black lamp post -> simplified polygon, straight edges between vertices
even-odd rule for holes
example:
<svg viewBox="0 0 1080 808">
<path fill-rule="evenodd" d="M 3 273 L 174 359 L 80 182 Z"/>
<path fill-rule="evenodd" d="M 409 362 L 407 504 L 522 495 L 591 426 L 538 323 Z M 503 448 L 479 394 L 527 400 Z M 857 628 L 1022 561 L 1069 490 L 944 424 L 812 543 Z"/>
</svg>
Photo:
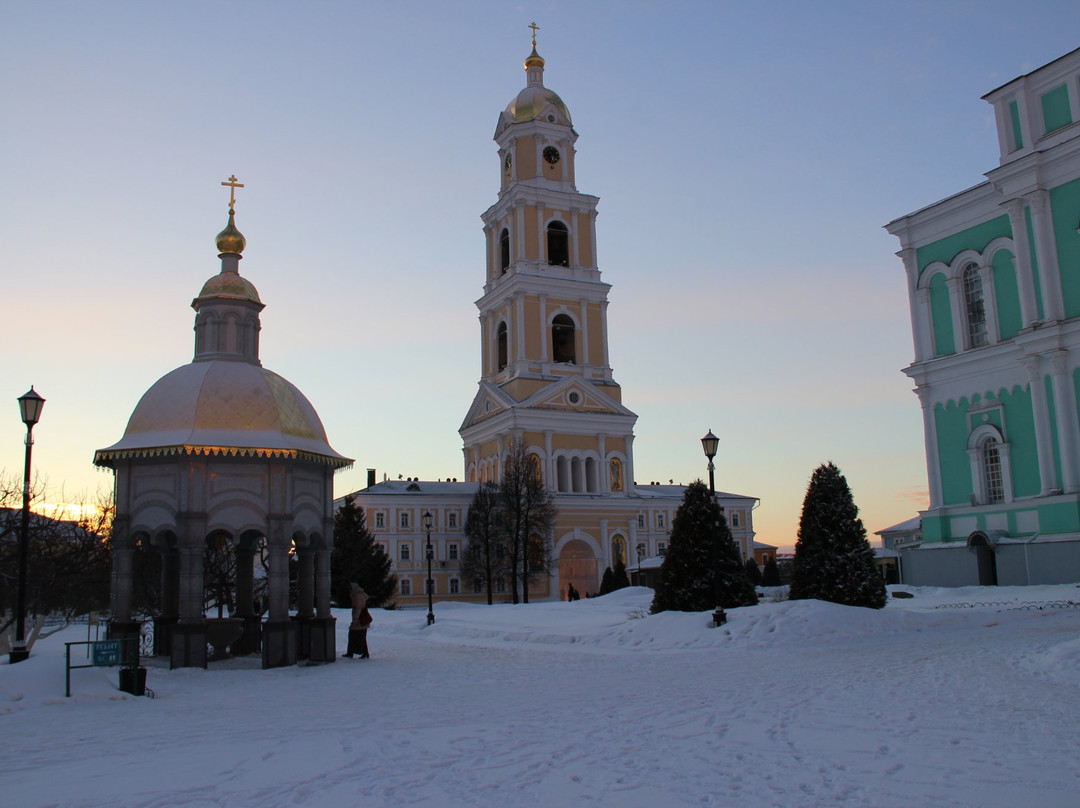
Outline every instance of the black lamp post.
<svg viewBox="0 0 1080 808">
<path fill-rule="evenodd" d="M 715 502 L 714 461 L 718 448 L 719 438 L 710 430 L 701 440 L 703 450 L 708 460 L 709 484 L 710 494 Z M 713 615 L 714 625 L 718 626 L 726 622 L 726 614 L 720 605 L 719 590 L 719 581 L 714 569 L 714 601 L 716 605 Z M 720 546 L 719 548 L 720 537 L 719 522 L 716 526 L 717 556 L 719 560 Z"/>
<path fill-rule="evenodd" d="M 429 511 L 425 511 L 422 517 L 423 524 L 427 535 L 426 553 L 427 561 L 427 585 L 428 605 L 427 624 L 430 625 L 434 623 L 433 602 L 432 603 L 433 589 L 432 571 L 433 548 L 431 542 L 431 529 L 433 520 L 433 516 Z"/>
<path fill-rule="evenodd" d="M 701 440 L 703 450 L 708 460 L 709 483 L 710 493 L 715 494 L 714 471 L 714 465 L 713 461 L 717 453 L 719 438 L 710 431 Z"/>
<path fill-rule="evenodd" d="M 26 584 L 28 559 L 30 484 L 32 439 L 32 429 L 39 420 L 45 399 L 35 392 L 32 386 L 30 391 L 18 398 L 22 420 L 27 425 L 23 487 L 23 496 L 18 556 L 18 589 L 16 619 L 16 636 L 9 657 L 10 665 L 28 658 L 29 652 L 26 646 L 25 629 L 26 605 Z"/>
</svg>

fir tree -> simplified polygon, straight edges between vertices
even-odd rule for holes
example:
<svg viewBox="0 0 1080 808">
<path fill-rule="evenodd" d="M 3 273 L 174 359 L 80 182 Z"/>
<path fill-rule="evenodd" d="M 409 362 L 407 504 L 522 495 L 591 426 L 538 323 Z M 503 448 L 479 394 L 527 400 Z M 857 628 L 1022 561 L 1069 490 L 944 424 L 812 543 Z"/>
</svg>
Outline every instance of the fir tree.
<svg viewBox="0 0 1080 808">
<path fill-rule="evenodd" d="M 820 466 L 813 472 L 804 501 L 795 551 L 790 595 L 790 599 L 818 599 L 846 605 L 883 608 L 887 597 L 883 580 L 875 568 L 873 554 L 847 482 L 836 466 L 830 462 Z"/>
<path fill-rule="evenodd" d="M 341 607 L 350 607 L 350 584 L 355 581 L 368 594 L 368 607 L 391 606 L 398 579 L 391 572 L 391 559 L 367 529 L 363 508 L 356 505 L 352 496 L 347 494 L 343 504 L 334 515 L 334 545 L 331 555 L 331 592 L 334 602 Z"/>
<path fill-rule="evenodd" d="M 699 480 L 688 486 L 674 518 L 667 552 L 660 570 L 651 609 L 653 613 L 669 610 L 686 611 L 701 611 L 720 606 L 727 608 L 757 604 L 756 590 L 746 578 L 746 572 L 720 507 L 706 485 Z"/>
<path fill-rule="evenodd" d="M 782 585 L 780 573 L 775 557 L 769 556 L 766 561 L 762 573 L 762 578 L 761 585 L 767 587 L 777 587 Z"/>
<path fill-rule="evenodd" d="M 598 594 L 602 596 L 607 594 L 615 589 L 613 578 L 613 573 L 612 568 L 609 566 L 605 568 L 602 577 Z"/>
<path fill-rule="evenodd" d="M 615 561 L 615 565 L 612 571 L 612 591 L 627 587 L 630 583 L 626 568 L 625 562 L 622 554 L 619 554 Z"/>
<path fill-rule="evenodd" d="M 744 566 L 745 566 L 747 577 L 751 584 L 756 586 L 762 584 L 762 573 L 756 562 L 751 558 L 747 558 Z"/>
</svg>

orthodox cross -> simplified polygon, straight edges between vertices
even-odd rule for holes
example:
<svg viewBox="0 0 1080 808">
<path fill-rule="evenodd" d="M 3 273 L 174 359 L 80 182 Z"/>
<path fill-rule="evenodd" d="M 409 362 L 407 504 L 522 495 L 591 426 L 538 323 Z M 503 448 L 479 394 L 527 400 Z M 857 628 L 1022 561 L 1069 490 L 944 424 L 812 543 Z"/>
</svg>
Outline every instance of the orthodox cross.
<svg viewBox="0 0 1080 808">
<path fill-rule="evenodd" d="M 532 46 L 535 50 L 536 44 L 536 31 L 539 30 L 539 25 L 538 27 L 534 21 L 528 26 L 532 31 Z"/>
<path fill-rule="evenodd" d="M 244 188 L 244 185 L 237 182 L 237 178 L 235 175 L 231 175 L 227 181 L 221 183 L 222 186 L 230 187 L 230 200 L 229 205 L 230 213 L 233 212 L 235 201 L 235 188 Z"/>
</svg>

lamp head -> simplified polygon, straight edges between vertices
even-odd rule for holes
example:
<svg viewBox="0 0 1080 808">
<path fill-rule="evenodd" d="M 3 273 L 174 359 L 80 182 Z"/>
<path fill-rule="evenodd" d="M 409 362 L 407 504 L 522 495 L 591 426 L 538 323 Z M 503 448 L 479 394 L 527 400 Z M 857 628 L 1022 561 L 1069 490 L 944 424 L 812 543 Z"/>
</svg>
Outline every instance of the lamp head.
<svg viewBox="0 0 1080 808">
<path fill-rule="evenodd" d="M 35 392 L 32 385 L 30 390 L 22 396 L 18 398 L 22 420 L 28 428 L 32 428 L 39 420 L 45 399 Z"/>
<path fill-rule="evenodd" d="M 432 526 L 433 520 L 433 516 L 429 511 L 425 511 L 422 517 L 422 521 L 425 529 L 430 530 Z"/>
<path fill-rule="evenodd" d="M 703 437 L 701 439 L 703 450 L 707 458 L 711 461 L 716 455 L 718 447 L 719 439 L 711 430 Z"/>
</svg>

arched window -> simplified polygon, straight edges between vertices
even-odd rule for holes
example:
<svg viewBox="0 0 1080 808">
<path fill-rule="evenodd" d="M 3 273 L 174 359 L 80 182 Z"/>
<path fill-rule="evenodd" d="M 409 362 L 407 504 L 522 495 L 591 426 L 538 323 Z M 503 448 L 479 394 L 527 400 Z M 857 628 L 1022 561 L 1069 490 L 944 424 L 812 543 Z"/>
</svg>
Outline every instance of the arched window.
<svg viewBox="0 0 1080 808">
<path fill-rule="evenodd" d="M 566 225 L 557 221 L 552 221 L 547 228 L 547 255 L 549 264 L 559 266 L 569 266 L 569 235 Z"/>
<path fill-rule="evenodd" d="M 497 331 L 497 348 L 498 370 L 504 369 L 508 363 L 508 358 L 507 327 L 505 322 L 500 322 Z"/>
<path fill-rule="evenodd" d="M 576 359 L 575 352 L 575 329 L 573 321 L 568 315 L 560 314 L 553 319 L 551 331 L 552 335 L 552 354 L 554 362 L 575 363 Z"/>
<path fill-rule="evenodd" d="M 990 504 L 1004 501 L 1004 484 L 998 440 L 991 436 L 984 439 L 981 445 L 982 468 L 986 495 L 986 502 Z"/>
<path fill-rule="evenodd" d="M 504 274 L 510 265 L 510 240 L 509 231 L 504 228 L 501 233 L 500 238 L 500 252 L 501 270 Z"/>
<path fill-rule="evenodd" d="M 967 330 L 969 341 L 969 346 L 973 348 L 985 346 L 989 343 L 987 328 L 985 302 L 982 284 L 977 265 L 972 263 L 967 265 L 963 271 L 962 278 L 963 290 L 967 320 Z"/>
<path fill-rule="evenodd" d="M 610 490 L 613 492 L 618 492 L 623 490 L 622 475 L 622 461 L 618 458 L 612 458 L 609 465 L 610 471 Z"/>
</svg>

